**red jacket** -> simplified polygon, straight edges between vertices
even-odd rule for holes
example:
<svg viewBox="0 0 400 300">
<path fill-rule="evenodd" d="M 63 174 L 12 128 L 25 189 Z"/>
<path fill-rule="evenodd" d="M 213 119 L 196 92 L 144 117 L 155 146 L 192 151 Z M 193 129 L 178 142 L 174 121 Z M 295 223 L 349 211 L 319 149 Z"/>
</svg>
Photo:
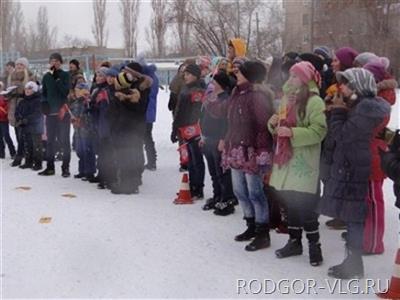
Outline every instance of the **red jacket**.
<svg viewBox="0 0 400 300">
<path fill-rule="evenodd" d="M 375 138 L 371 142 L 372 164 L 370 180 L 382 180 L 386 178 L 386 176 L 381 168 L 381 161 L 379 153 L 379 148 L 386 151 L 387 149 L 387 145 L 385 141 L 381 139 Z M 378 90 L 378 96 L 386 100 L 389 104 L 394 105 L 396 101 L 396 94 L 395 90 L 397 86 L 396 82 L 391 76 L 386 76 L 384 80 L 383 80 L 377 84 Z M 374 136 L 377 136 L 382 129 L 385 128 L 389 121 L 389 118 L 386 118 L 377 129 Z"/>
<path fill-rule="evenodd" d="M 0 122 L 8 122 L 8 103 L 5 99 L 4 96 L 0 95 Z"/>
</svg>

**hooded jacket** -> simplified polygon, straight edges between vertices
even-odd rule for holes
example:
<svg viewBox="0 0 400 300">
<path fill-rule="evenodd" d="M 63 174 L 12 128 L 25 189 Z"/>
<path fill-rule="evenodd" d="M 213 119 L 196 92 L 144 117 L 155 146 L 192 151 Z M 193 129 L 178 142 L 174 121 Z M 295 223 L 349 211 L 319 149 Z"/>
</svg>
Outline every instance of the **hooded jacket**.
<svg viewBox="0 0 400 300">
<path fill-rule="evenodd" d="M 238 57 L 245 57 L 247 53 L 247 49 L 245 41 L 239 38 L 234 38 L 230 40 L 229 41 L 235 50 L 235 56 Z M 228 64 L 227 69 L 228 74 L 231 74 L 233 67 L 232 62 L 231 60 Z"/>
<path fill-rule="evenodd" d="M 154 64 L 150 64 L 152 65 L 143 65 L 143 74 L 144 74 L 152 78 L 152 84 L 150 88 L 149 96 L 146 113 L 146 123 L 153 123 L 156 121 L 157 103 L 157 98 L 159 90 L 159 80 L 156 74 L 157 68 Z"/>
<path fill-rule="evenodd" d="M 23 130 L 27 130 L 27 132 L 34 134 L 43 134 L 44 130 L 44 122 L 40 104 L 41 100 L 41 96 L 39 93 L 35 93 L 35 94 L 28 96 L 25 95 L 22 100 L 17 107 L 15 114 L 16 124 L 20 126 Z"/>
</svg>

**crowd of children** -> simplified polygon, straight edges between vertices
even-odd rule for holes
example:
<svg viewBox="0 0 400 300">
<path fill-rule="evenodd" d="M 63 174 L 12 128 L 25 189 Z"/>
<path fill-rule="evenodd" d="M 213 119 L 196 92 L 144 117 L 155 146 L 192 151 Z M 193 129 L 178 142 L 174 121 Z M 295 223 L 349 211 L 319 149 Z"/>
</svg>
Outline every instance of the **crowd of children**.
<svg viewBox="0 0 400 300">
<path fill-rule="evenodd" d="M 235 205 L 240 204 L 247 229 L 233 238 L 237 241 L 250 241 L 244 250 L 253 251 L 269 247 L 271 243 L 270 230 L 274 228 L 289 235 L 288 242 L 275 252 L 278 259 L 303 254 L 302 236 L 303 230 L 308 241 L 309 261 L 312 266 L 320 266 L 323 260 L 318 218 L 320 214 L 333 217 L 326 225 L 336 229 L 345 228 L 346 257 L 342 263 L 328 269 L 328 274 L 339 279 L 359 278 L 364 275 L 362 254 L 383 254 L 384 214 L 383 181 L 387 175 L 395 181 L 394 192 L 399 199 L 400 133 L 391 134 L 386 127 L 390 117 L 390 106 L 395 103 L 397 83 L 390 74 L 390 60 L 369 52 L 359 53 L 348 46 L 332 51 L 327 47 L 318 47 L 311 53 L 290 52 L 269 62 L 246 58 L 246 42 L 236 37 L 227 43 L 227 57 L 187 59 L 181 66 L 170 85 L 170 99 L 168 106 L 173 116 L 171 139 L 182 151 L 180 170 L 189 172 L 191 197 L 195 199 L 204 199 L 205 159 L 212 182 L 213 195 L 203 205 L 203 210 L 213 210 L 216 215 L 226 216 L 235 212 Z M 72 145 L 79 159 L 78 172 L 74 177 L 97 183 L 99 188 L 111 190 L 113 194 L 137 194 L 144 169 L 156 170 L 156 154 L 152 133 L 159 87 L 155 66 L 141 60 L 115 65 L 105 62 L 97 69 L 91 86 L 85 79 L 76 60 L 70 61 L 70 72 L 62 71 L 62 56 L 54 52 L 50 57 L 50 70 L 43 77 L 40 88 L 28 70 L 29 62 L 25 57 L 8 64 L 6 80 L 0 86 L 7 89 L 0 98 L 1 158 L 5 156 L 5 141 L 14 160 L 12 165 L 25 169 L 42 170 L 43 153 L 48 166 L 38 175 L 55 175 L 56 152 L 62 161 L 62 177 L 70 177 L 70 127 L 74 129 Z M 16 150 L 9 135 L 8 124 L 14 127 L 17 139 Z"/>
</svg>

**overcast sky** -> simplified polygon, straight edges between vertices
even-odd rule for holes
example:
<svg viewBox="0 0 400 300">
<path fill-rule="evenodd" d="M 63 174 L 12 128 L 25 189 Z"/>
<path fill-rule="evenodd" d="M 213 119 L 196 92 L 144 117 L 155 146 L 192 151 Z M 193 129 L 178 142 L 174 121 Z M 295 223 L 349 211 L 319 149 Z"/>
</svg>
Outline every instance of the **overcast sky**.
<svg viewBox="0 0 400 300">
<path fill-rule="evenodd" d="M 94 42 L 94 38 L 91 30 L 93 22 L 93 16 L 92 1 L 84 0 L 78 0 L 48 1 L 40 0 L 42 1 L 21 0 L 21 4 L 25 19 L 26 24 L 34 24 L 36 19 L 37 13 L 40 6 L 46 6 L 48 11 L 49 20 L 50 26 L 57 26 L 58 32 L 57 37 L 59 41 L 63 39 L 64 35 L 66 34 L 83 38 L 87 38 Z M 107 0 L 107 27 L 109 31 L 107 47 L 114 48 L 123 48 L 123 36 L 121 26 L 122 20 L 119 8 L 119 1 Z M 138 25 L 139 29 L 138 44 L 138 52 L 148 49 L 148 45 L 145 38 L 145 28 L 148 26 L 151 14 L 150 0 L 141 0 L 140 15 Z"/>
</svg>

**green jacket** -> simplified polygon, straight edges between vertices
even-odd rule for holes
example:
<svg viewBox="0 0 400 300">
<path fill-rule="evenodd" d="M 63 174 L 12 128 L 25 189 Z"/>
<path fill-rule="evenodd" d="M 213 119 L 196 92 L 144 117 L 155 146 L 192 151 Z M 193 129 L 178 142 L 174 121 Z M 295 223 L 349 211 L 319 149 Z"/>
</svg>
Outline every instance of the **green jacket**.
<svg viewBox="0 0 400 300">
<path fill-rule="evenodd" d="M 67 97 L 69 93 L 70 85 L 70 77 L 69 73 L 62 70 L 57 70 L 58 74 L 58 78 L 55 79 L 54 75 L 49 72 L 45 74 L 42 80 L 42 93 L 43 97 L 42 102 L 48 102 L 50 110 L 49 113 L 52 114 L 58 113 L 60 109 L 67 101 Z"/>
<path fill-rule="evenodd" d="M 317 186 L 319 179 L 319 170 L 321 143 L 325 136 L 327 131 L 326 117 L 324 112 L 325 108 L 324 103 L 320 97 L 315 95 L 309 98 L 306 108 L 305 118 L 301 121 L 298 115 L 297 120 L 297 126 L 292 128 L 293 136 L 291 139 L 291 143 L 293 150 L 293 156 L 289 162 L 280 168 L 274 163 L 269 184 L 277 190 L 286 190 L 311 193 L 315 194 L 317 190 Z M 268 123 L 268 128 L 271 133 L 275 135 L 275 129 Z"/>
</svg>

